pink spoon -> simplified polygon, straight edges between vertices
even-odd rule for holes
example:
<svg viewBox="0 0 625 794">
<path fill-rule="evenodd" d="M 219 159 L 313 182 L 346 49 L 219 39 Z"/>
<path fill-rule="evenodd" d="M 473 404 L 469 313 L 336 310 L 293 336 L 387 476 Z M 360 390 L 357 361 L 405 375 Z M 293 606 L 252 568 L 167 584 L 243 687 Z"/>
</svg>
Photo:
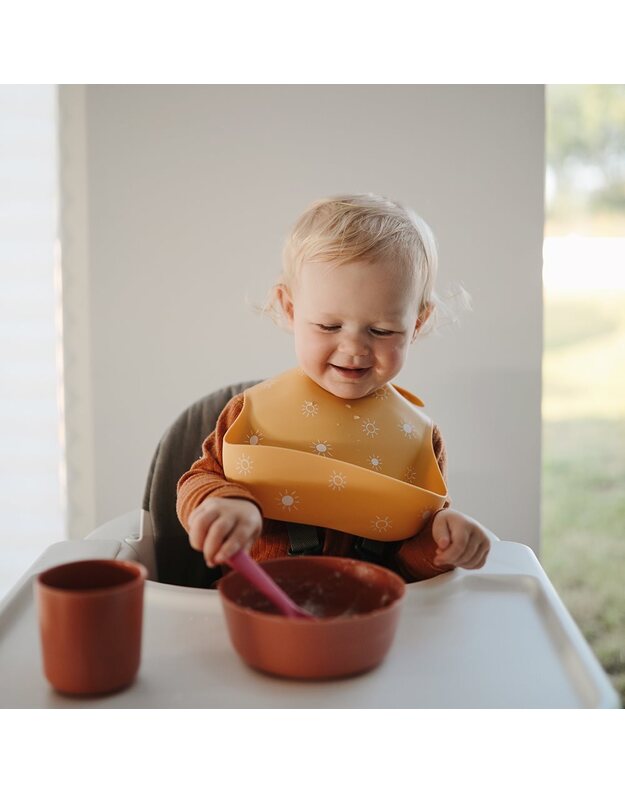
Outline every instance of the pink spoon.
<svg viewBox="0 0 625 794">
<path fill-rule="evenodd" d="M 250 557 L 245 550 L 241 549 L 228 559 L 227 564 L 240 574 L 258 590 L 267 597 L 270 602 L 279 609 L 282 614 L 288 617 L 300 618 L 313 620 L 317 619 L 311 613 L 298 606 L 276 583 L 264 570 L 261 566 Z"/>
</svg>

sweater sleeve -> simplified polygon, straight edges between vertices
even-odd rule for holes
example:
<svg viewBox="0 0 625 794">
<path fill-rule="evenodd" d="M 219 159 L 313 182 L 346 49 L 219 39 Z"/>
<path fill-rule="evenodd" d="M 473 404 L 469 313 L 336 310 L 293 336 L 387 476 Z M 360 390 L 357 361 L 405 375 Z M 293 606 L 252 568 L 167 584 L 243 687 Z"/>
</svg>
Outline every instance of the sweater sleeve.
<svg viewBox="0 0 625 794">
<path fill-rule="evenodd" d="M 243 393 L 234 396 L 224 408 L 217 421 L 215 429 L 204 441 L 202 447 L 202 455 L 178 481 L 176 509 L 179 520 L 185 529 L 189 531 L 188 520 L 193 510 L 207 497 L 230 497 L 247 499 L 260 506 L 249 491 L 245 487 L 229 482 L 224 476 L 222 454 L 223 438 L 242 410 L 244 400 Z"/>
<path fill-rule="evenodd" d="M 407 582 L 428 579 L 447 571 L 452 570 L 456 566 L 446 566 L 438 567 L 434 565 L 433 560 L 436 554 L 437 548 L 432 536 L 432 525 L 435 513 L 434 513 L 419 533 L 401 544 L 395 554 L 395 561 L 398 569 Z M 444 441 L 437 426 L 434 425 L 432 435 L 433 449 L 444 480 L 446 480 L 447 468 L 447 457 Z M 441 509 L 449 507 L 451 503 L 448 498 Z"/>
</svg>

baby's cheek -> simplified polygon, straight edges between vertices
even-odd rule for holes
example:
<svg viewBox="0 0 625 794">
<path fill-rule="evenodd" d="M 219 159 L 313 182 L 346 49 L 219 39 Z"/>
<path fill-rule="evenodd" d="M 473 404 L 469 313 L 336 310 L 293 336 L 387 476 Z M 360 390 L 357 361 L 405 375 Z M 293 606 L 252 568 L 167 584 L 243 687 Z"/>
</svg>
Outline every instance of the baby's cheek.
<svg viewBox="0 0 625 794">
<path fill-rule="evenodd" d="M 409 349 L 409 344 L 407 339 L 401 338 L 394 346 L 394 351 L 396 355 L 400 357 L 404 357 Z"/>
<path fill-rule="evenodd" d="M 388 353 L 388 357 L 387 359 L 389 368 L 398 369 L 402 366 L 405 360 L 408 348 L 403 344 L 394 344 Z"/>
</svg>

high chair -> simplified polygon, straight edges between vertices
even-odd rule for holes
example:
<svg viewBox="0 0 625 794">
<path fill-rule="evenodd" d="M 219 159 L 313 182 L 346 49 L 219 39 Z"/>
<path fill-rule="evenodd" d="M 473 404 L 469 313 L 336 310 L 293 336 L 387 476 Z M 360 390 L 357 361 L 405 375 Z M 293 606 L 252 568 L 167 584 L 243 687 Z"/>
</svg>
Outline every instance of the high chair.
<svg viewBox="0 0 625 794">
<path fill-rule="evenodd" d="M 144 597 L 149 630 L 143 634 L 142 667 L 137 685 L 92 706 L 140 708 L 169 707 L 267 707 L 434 708 L 621 707 L 619 696 L 528 545 L 500 540 L 489 531 L 493 543 L 484 567 L 478 570 L 457 569 L 426 581 L 409 584 L 394 646 L 386 662 L 368 674 L 367 686 L 358 678 L 311 687 L 291 681 L 286 687 L 236 664 L 226 652 L 229 642 L 218 593 L 212 588 L 222 571 L 206 567 L 202 553 L 192 549 L 175 513 L 176 482 L 200 455 L 201 447 L 229 399 L 254 384 L 250 382 L 229 386 L 201 399 L 184 411 L 161 438 L 151 462 L 141 510 L 132 511 L 99 527 L 84 540 L 55 542 L 35 561 L 0 606 L 0 668 L 7 671 L 12 686 L 0 688 L 0 708 L 68 706 L 61 696 L 52 694 L 40 670 L 33 577 L 52 566 L 93 558 L 137 560 L 149 570 Z M 291 553 L 300 553 L 309 543 L 304 525 L 288 524 Z"/>
</svg>

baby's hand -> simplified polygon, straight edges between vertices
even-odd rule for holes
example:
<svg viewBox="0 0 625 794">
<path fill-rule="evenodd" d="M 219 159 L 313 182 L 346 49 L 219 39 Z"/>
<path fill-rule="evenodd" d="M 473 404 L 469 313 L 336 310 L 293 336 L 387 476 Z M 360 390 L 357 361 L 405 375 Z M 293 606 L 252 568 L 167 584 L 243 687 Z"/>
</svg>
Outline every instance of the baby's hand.
<svg viewBox="0 0 625 794">
<path fill-rule="evenodd" d="M 479 568 L 483 566 L 490 548 L 490 541 L 484 530 L 479 524 L 468 517 L 456 511 L 449 509 L 444 509 L 435 515 L 432 527 L 432 536 L 437 546 L 437 553 L 433 561 L 436 566 L 451 565 L 471 569 Z"/>
<path fill-rule="evenodd" d="M 211 567 L 226 562 L 228 558 L 242 548 L 248 549 L 260 534 L 262 527 L 262 514 L 254 503 L 246 499 L 230 498 L 208 497 L 189 516 L 189 540 L 192 547 L 198 551 L 202 551 L 207 565 Z"/>
</svg>

